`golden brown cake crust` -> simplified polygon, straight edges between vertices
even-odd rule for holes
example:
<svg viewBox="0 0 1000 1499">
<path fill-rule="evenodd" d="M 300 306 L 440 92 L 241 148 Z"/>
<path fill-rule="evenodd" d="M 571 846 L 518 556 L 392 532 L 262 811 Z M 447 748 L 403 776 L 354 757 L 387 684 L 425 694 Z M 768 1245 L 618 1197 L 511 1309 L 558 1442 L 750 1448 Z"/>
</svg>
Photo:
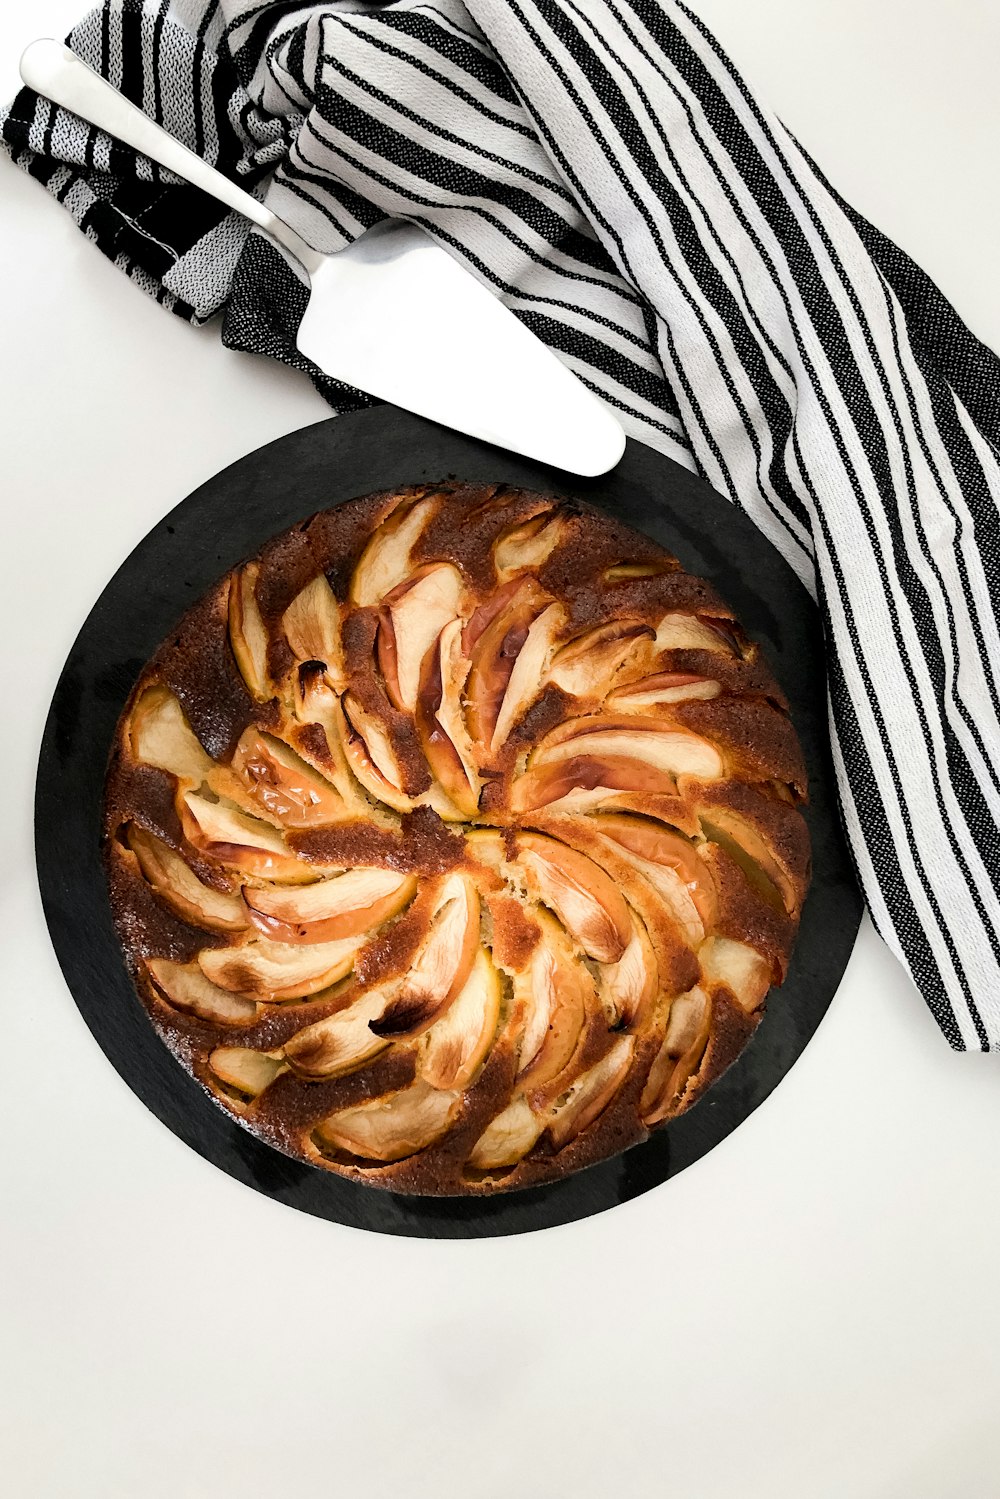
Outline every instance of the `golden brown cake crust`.
<svg viewBox="0 0 1000 1499">
<path fill-rule="evenodd" d="M 768 988 L 784 978 L 809 880 L 805 766 L 780 687 L 722 599 L 653 542 L 585 504 L 503 486 L 450 483 L 369 495 L 320 514 L 276 538 L 193 605 L 141 674 L 120 721 L 105 783 L 105 858 L 112 909 L 134 985 L 160 1037 L 221 1106 L 256 1135 L 295 1158 L 367 1183 L 410 1193 L 481 1194 L 547 1182 L 619 1152 L 692 1105 L 740 1052 L 760 1020 Z"/>
</svg>

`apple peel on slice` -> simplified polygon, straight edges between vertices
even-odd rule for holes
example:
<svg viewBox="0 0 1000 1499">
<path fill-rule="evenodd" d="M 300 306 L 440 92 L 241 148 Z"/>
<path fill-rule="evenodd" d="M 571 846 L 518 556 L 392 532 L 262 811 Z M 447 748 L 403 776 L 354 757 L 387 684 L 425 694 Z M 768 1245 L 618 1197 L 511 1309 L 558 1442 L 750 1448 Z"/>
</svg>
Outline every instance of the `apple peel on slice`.
<svg viewBox="0 0 1000 1499">
<path fill-rule="evenodd" d="M 633 920 L 633 935 L 621 957 L 616 963 L 599 965 L 597 986 L 611 1026 L 633 1027 L 642 1024 L 650 1012 L 657 996 L 659 985 L 658 967 L 652 945 L 643 925 Z"/>
<path fill-rule="evenodd" d="M 431 773 L 463 817 L 474 817 L 478 810 L 482 784 L 471 739 L 465 722 L 462 695 L 469 669 L 462 651 L 462 621 L 455 619 L 444 626 L 435 647 L 425 656 L 418 692 L 415 719 L 417 730 Z"/>
<path fill-rule="evenodd" d="M 490 754 L 495 755 L 506 741 L 511 731 L 523 716 L 540 692 L 555 645 L 556 640 L 565 623 L 566 611 L 562 605 L 554 603 L 547 606 L 531 623 L 513 665 L 499 709 L 490 744 Z"/>
<path fill-rule="evenodd" d="M 608 707 L 619 712 L 643 713 L 651 708 L 666 707 L 679 702 L 695 700 L 710 700 L 720 695 L 722 689 L 718 681 L 687 673 L 657 673 L 613 691 L 606 700 Z"/>
<path fill-rule="evenodd" d="M 321 1122 L 313 1133 L 320 1145 L 345 1151 L 359 1158 L 389 1163 L 403 1159 L 433 1144 L 445 1134 L 458 1114 L 461 1104 L 461 1093 L 440 1091 L 421 1079 L 406 1088 L 382 1098 L 339 1111 Z"/>
<path fill-rule="evenodd" d="M 513 983 L 514 997 L 522 1028 L 519 1047 L 518 1076 L 535 1089 L 559 1075 L 572 1058 L 582 1035 L 594 989 L 590 974 L 574 955 L 552 918 L 545 915 L 540 920 L 544 940 L 536 946 L 526 969 L 515 975 Z"/>
<path fill-rule="evenodd" d="M 178 853 L 156 836 L 132 822 L 127 829 L 127 841 L 147 882 L 172 910 L 183 919 L 211 930 L 237 931 L 247 927 L 247 913 L 238 894 L 215 890 L 202 882 Z"/>
<path fill-rule="evenodd" d="M 679 833 L 647 818 L 614 813 L 596 816 L 592 826 L 624 853 L 630 864 L 658 893 L 689 945 L 698 947 L 716 918 L 717 902 L 715 889 L 710 872 L 689 840 Z"/>
<path fill-rule="evenodd" d="M 267 938 L 284 943 L 321 943 L 355 937 L 373 930 L 403 909 L 416 893 L 417 878 L 388 869 L 357 867 L 332 878 L 293 888 L 244 887 L 243 897 L 250 920 Z"/>
<path fill-rule="evenodd" d="M 243 1025 L 253 1021 L 257 1013 L 256 1004 L 249 997 L 235 994 L 212 983 L 197 963 L 181 964 L 162 958 L 145 959 L 145 966 L 157 989 L 171 1006 L 203 1020 L 226 1024 Z"/>
<path fill-rule="evenodd" d="M 678 649 L 699 649 L 725 653 L 730 656 L 734 654 L 732 643 L 722 628 L 717 628 L 699 616 L 684 612 L 672 611 L 663 616 L 657 626 L 654 645 L 657 652 Z"/>
<path fill-rule="evenodd" d="M 575 726 L 563 725 L 531 756 L 530 767 L 549 765 L 582 756 L 592 760 L 632 759 L 649 769 L 663 772 L 671 776 L 686 775 L 703 779 L 717 779 L 723 775 L 725 767 L 718 749 L 709 741 L 689 731 L 666 726 L 654 720 L 644 720 L 622 723 L 599 719 L 577 720 Z"/>
<path fill-rule="evenodd" d="M 498 580 L 504 582 L 523 569 L 541 567 L 553 552 L 566 531 L 566 518 L 557 512 L 547 510 L 515 526 L 501 536 L 495 544 L 493 556 Z"/>
<path fill-rule="evenodd" d="M 222 988 L 254 997 L 266 1002 L 278 1002 L 309 997 L 333 985 L 352 971 L 358 944 L 354 939 L 316 944 L 283 944 L 260 938 L 235 947 L 201 950 L 197 961 L 208 980 Z"/>
</svg>

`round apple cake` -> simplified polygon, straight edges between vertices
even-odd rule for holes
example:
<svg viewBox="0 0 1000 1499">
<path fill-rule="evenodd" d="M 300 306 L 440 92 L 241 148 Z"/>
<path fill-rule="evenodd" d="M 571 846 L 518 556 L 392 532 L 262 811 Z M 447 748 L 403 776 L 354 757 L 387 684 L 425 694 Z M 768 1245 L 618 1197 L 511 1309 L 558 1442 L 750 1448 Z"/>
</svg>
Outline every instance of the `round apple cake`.
<svg viewBox="0 0 1000 1499">
<path fill-rule="evenodd" d="M 785 976 L 809 877 L 805 764 L 780 687 L 722 599 L 654 542 L 586 504 L 497 485 L 451 483 L 369 495 L 326 511 L 277 537 L 191 608 L 140 675 L 119 723 L 106 782 L 105 853 L 112 909 L 130 973 L 157 1033 L 217 1102 L 251 1132 L 291 1156 L 356 1180 L 408 1193 L 480 1194 L 546 1182 L 618 1153 L 691 1106 L 742 1050 L 760 1019 L 767 991 Z"/>
</svg>

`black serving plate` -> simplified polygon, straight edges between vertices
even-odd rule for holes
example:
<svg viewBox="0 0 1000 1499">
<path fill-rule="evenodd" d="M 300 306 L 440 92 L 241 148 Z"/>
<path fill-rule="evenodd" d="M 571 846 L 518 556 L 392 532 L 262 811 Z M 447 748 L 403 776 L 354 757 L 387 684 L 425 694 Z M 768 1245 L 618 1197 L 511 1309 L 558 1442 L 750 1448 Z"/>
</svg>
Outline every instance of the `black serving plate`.
<svg viewBox="0 0 1000 1499">
<path fill-rule="evenodd" d="M 71 650 L 56 690 L 43 737 L 36 794 L 36 850 L 42 899 L 53 944 L 74 1000 L 105 1055 L 140 1099 L 182 1140 L 231 1176 L 277 1200 L 320 1217 L 371 1231 L 434 1238 L 493 1236 L 536 1230 L 586 1217 L 657 1187 L 717 1145 L 758 1106 L 802 1053 L 836 991 L 853 945 L 862 908 L 839 822 L 827 729 L 823 644 L 818 611 L 790 568 L 747 518 L 690 472 L 633 441 L 614 472 L 596 480 L 577 480 L 385 406 L 323 421 L 269 444 L 211 479 L 160 522 L 129 556 L 99 598 Z M 814 876 L 787 982 L 771 995 L 764 1020 L 741 1057 L 692 1110 L 639 1146 L 555 1184 L 482 1199 L 408 1197 L 355 1183 L 287 1158 L 247 1133 L 211 1101 L 158 1040 L 127 977 L 111 918 L 99 850 L 103 777 L 116 721 L 142 667 L 187 608 L 234 564 L 257 551 L 267 539 L 317 511 L 370 491 L 447 478 L 506 482 L 584 497 L 659 541 L 693 573 L 710 579 L 760 644 L 788 696 L 809 769 Z"/>
</svg>

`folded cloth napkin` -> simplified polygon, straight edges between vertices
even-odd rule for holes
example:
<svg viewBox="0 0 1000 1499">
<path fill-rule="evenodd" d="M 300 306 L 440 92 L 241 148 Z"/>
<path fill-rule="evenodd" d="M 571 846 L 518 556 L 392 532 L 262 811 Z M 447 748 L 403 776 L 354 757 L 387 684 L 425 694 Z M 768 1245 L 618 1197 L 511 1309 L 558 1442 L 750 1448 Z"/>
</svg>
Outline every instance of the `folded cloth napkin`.
<svg viewBox="0 0 1000 1499">
<path fill-rule="evenodd" d="M 909 971 L 954 1048 L 1000 1048 L 1000 575 L 1000 366 L 916 265 L 839 197 L 792 137 L 757 101 L 699 19 L 675 0 L 405 0 L 390 4 L 225 0 L 109 0 L 72 31 L 69 44 L 189 146 L 256 191 L 317 248 L 336 250 L 385 215 L 414 219 L 464 261 L 619 414 L 630 434 L 699 472 L 752 517 L 818 598 L 827 630 L 832 736 L 845 824 L 872 918 Z M 171 310 L 198 322 L 225 308 L 224 341 L 305 368 L 337 410 L 368 404 L 366 397 L 311 370 L 293 345 L 306 294 L 296 273 L 270 243 L 200 194 L 25 90 L 0 120 L 7 150 L 65 204 L 98 247 Z"/>
</svg>

